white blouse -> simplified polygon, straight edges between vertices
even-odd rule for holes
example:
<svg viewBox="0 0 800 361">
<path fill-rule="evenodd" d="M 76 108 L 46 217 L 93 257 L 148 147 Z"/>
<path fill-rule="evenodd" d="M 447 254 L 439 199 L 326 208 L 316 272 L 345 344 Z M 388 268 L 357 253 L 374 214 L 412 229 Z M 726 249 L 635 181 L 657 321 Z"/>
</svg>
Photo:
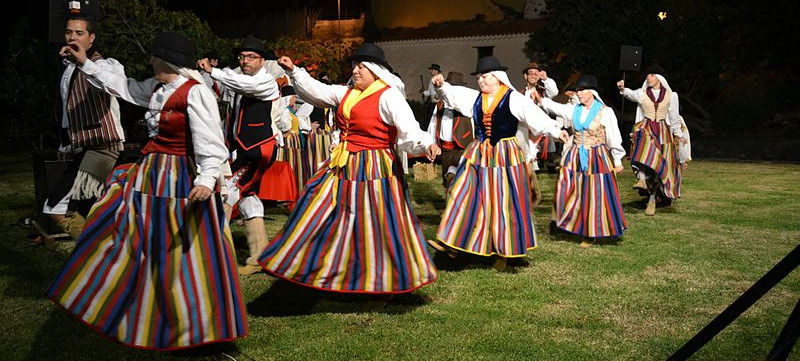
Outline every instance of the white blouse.
<svg viewBox="0 0 800 361">
<path fill-rule="evenodd" d="M 228 152 L 225 146 L 218 107 L 214 93 L 207 86 L 193 86 L 187 95 L 189 123 L 194 151 L 194 158 L 197 165 L 197 175 L 194 181 L 194 185 L 201 185 L 213 190 L 220 174 L 220 166 L 228 159 Z M 120 74 L 98 66 L 88 59 L 82 66 L 82 71 L 93 78 L 108 93 L 134 104 L 148 108 L 146 115 L 151 134 L 157 134 L 158 118 L 163 107 L 171 95 L 189 79 L 179 75 L 173 82 L 159 87 L 160 83 L 155 78 L 139 81 L 126 77 L 124 73 Z"/>
<path fill-rule="evenodd" d="M 625 156 L 626 152 L 622 145 L 622 139 L 618 124 L 617 119 L 612 108 L 608 107 L 604 107 L 600 114 L 600 124 L 605 128 L 606 140 L 606 144 L 611 153 L 615 166 L 622 166 L 622 158 Z M 570 123 L 568 126 L 572 127 L 576 120 L 573 117 L 576 104 L 562 104 L 547 98 L 542 98 L 542 107 L 547 111 L 562 117 Z M 581 123 L 585 121 L 589 114 L 589 111 L 583 111 L 579 120 Z"/>
<path fill-rule="evenodd" d="M 421 129 L 414 115 L 405 98 L 398 89 L 391 87 L 380 95 L 379 104 L 380 116 L 383 122 L 397 129 L 397 149 L 413 155 L 418 155 L 424 153 L 428 147 L 434 143 L 433 137 Z M 295 67 L 292 71 L 288 72 L 297 93 L 303 100 L 317 107 L 328 108 L 333 108 L 339 105 L 350 88 L 346 86 L 325 84 L 313 78 L 303 68 Z"/>
</svg>

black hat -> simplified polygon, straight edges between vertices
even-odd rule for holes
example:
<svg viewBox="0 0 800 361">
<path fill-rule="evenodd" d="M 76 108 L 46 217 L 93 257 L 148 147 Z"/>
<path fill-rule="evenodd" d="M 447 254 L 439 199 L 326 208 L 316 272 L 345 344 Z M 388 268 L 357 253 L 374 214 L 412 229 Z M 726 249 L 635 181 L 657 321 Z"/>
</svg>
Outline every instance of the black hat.
<svg viewBox="0 0 800 361">
<path fill-rule="evenodd" d="M 508 69 L 508 68 L 501 65 L 500 61 L 497 58 L 490 56 L 479 59 L 476 67 L 476 71 L 470 74 L 473 75 L 482 74 L 498 70 L 504 71 Z"/>
<path fill-rule="evenodd" d="M 430 65 L 428 69 L 430 70 L 433 69 L 439 71 L 441 71 L 441 68 L 439 64 L 436 64 L 434 63 Z"/>
<path fill-rule="evenodd" d="M 361 61 L 373 62 L 384 66 L 391 72 L 394 70 L 389 65 L 385 59 L 384 53 L 382 49 L 376 45 L 372 43 L 365 43 L 360 46 L 355 51 L 347 60 L 350 63 L 354 62 Z"/>
<path fill-rule="evenodd" d="M 277 60 L 277 55 L 273 52 L 275 51 L 267 50 L 262 40 L 255 37 L 251 35 L 249 35 L 243 39 L 241 45 L 233 50 L 236 55 L 237 55 L 243 51 L 252 51 L 257 53 L 265 59 L 270 60 Z"/>
<path fill-rule="evenodd" d="M 150 48 L 152 55 L 172 64 L 180 67 L 195 68 L 195 49 L 191 41 L 185 36 L 179 33 L 169 31 L 161 34 L 154 40 Z"/>
<path fill-rule="evenodd" d="M 582 74 L 577 80 L 575 84 L 569 89 L 575 91 L 588 89 L 597 90 L 598 86 L 598 81 L 596 76 L 588 74 Z"/>
<path fill-rule="evenodd" d="M 465 85 L 463 73 L 454 71 L 450 71 L 447 75 L 446 81 L 450 84 L 453 85 L 458 85 L 462 86 Z"/>
<path fill-rule="evenodd" d="M 663 68 L 656 64 L 651 64 L 644 69 L 644 74 L 658 74 L 663 76 L 665 75 L 665 71 Z"/>
<path fill-rule="evenodd" d="M 283 97 L 291 95 L 296 95 L 296 92 L 293 86 L 289 85 L 286 85 L 280 88 L 281 96 Z"/>
</svg>

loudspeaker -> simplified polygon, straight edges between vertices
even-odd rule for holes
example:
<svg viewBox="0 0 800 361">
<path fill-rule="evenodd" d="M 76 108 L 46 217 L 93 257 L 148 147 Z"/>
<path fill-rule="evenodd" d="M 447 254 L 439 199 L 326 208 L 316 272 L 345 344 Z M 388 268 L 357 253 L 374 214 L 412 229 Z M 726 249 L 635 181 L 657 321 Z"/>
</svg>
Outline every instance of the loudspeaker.
<svg viewBox="0 0 800 361">
<path fill-rule="evenodd" d="M 637 46 L 621 45 L 620 61 L 619 70 L 624 71 L 639 71 L 641 67 L 642 47 Z"/>
<path fill-rule="evenodd" d="M 94 26 L 94 31 L 97 32 L 98 26 L 99 0 L 82 0 L 78 1 L 72 0 L 49 0 L 49 35 L 48 40 L 52 43 L 64 44 L 64 33 L 65 23 L 70 14 L 74 13 L 78 13 L 90 19 Z"/>
</svg>

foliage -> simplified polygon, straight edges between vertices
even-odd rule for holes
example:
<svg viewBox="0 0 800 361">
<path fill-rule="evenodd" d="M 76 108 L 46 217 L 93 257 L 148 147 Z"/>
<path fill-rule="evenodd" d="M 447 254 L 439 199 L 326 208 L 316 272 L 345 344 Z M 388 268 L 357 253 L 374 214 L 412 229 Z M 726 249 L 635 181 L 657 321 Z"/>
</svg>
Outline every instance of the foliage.
<svg viewBox="0 0 800 361">
<path fill-rule="evenodd" d="M 149 64 L 149 47 L 152 41 L 160 34 L 165 31 L 176 31 L 185 35 L 194 42 L 198 58 L 210 50 L 217 51 L 224 60 L 231 60 L 234 41 L 228 39 L 220 38 L 214 34 L 208 24 L 189 11 L 168 11 L 156 5 L 155 0 L 100 0 L 100 21 L 97 42 L 101 52 L 120 61 L 126 68 L 127 76 L 141 79 L 152 76 L 152 70 Z"/>
<path fill-rule="evenodd" d="M 551 0 L 547 2 L 550 15 L 546 27 L 532 35 L 526 46 L 526 54 L 550 64 L 550 71 L 556 79 L 566 79 L 575 72 L 596 73 L 605 93 L 617 97 L 614 84 L 623 76 L 618 70 L 620 45 L 643 46 L 642 67 L 655 62 L 665 68 L 670 86 L 704 115 L 713 114 L 716 130 L 743 130 L 762 125 L 776 113 L 797 110 L 798 93 L 782 91 L 798 80 L 797 71 L 789 68 L 790 48 L 772 40 L 790 33 L 797 28 L 791 12 L 785 10 L 786 1 L 768 2 L 747 1 L 742 3 L 671 0 L 648 1 L 624 0 L 582 3 L 577 7 L 573 1 Z M 629 87 L 638 88 L 645 74 L 628 72 L 626 81 Z M 730 121 L 741 125 L 731 129 L 726 129 Z M 657 15 L 666 11 L 666 19 L 660 20 Z M 736 110 L 724 108 L 737 102 Z M 748 101 L 740 102 L 744 93 Z"/>
<path fill-rule="evenodd" d="M 8 40 L 8 56 L 4 58 L 0 64 L 0 71 L 3 75 L 0 79 L 0 106 L 2 107 L 5 119 L 0 125 L 0 142 L 4 149 L 24 149 L 39 148 L 53 142 L 51 129 L 60 115 L 60 104 L 57 86 L 60 65 L 56 55 L 58 49 L 38 39 L 32 37 L 32 31 L 29 19 L 23 17 L 18 19 L 10 28 Z"/>
<path fill-rule="evenodd" d="M 287 37 L 281 37 L 270 46 L 280 55 L 287 55 L 292 58 L 295 64 L 304 67 L 313 77 L 317 77 L 321 74 L 327 74 L 333 83 L 342 83 L 348 80 L 350 75 L 351 66 L 344 61 L 360 44 L 353 41 L 348 42 L 311 40 L 299 40 Z"/>
</svg>

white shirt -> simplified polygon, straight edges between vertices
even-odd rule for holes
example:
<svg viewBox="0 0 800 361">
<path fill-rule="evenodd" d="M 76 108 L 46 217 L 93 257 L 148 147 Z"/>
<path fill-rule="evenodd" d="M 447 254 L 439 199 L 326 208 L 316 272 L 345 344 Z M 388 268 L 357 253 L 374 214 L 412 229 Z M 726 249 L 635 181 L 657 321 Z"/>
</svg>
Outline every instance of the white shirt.
<svg viewBox="0 0 800 361">
<path fill-rule="evenodd" d="M 519 126 L 525 126 L 535 135 L 545 133 L 558 138 L 561 130 L 553 119 L 552 119 L 537 106 L 531 99 L 526 97 L 518 92 L 512 91 L 509 97 L 509 108 L 511 113 L 519 122 Z M 438 88 L 439 94 L 444 100 L 446 104 L 462 114 L 469 117 L 473 117 L 473 107 L 477 98 L 482 94 L 479 91 L 469 88 L 461 86 L 453 86 L 444 81 L 443 87 Z M 492 97 L 489 97 L 488 101 L 492 102 Z"/>
<path fill-rule="evenodd" d="M 239 110 L 238 107 L 242 96 L 248 96 L 263 101 L 273 101 L 280 98 L 280 89 L 274 77 L 267 71 L 264 66 L 253 75 L 248 75 L 236 70 L 213 68 L 210 74 L 213 79 L 219 81 L 225 88 L 225 90 L 234 94 L 232 101 L 234 108 L 234 114 L 238 114 Z M 282 140 L 281 133 L 287 131 L 291 128 L 291 117 L 287 108 L 277 103 L 272 106 L 271 114 L 273 133 L 278 136 L 278 144 L 282 146 Z M 237 124 L 233 123 L 233 129 L 237 129 Z M 238 117 L 234 117 L 234 122 L 238 122 Z"/>
<path fill-rule="evenodd" d="M 218 107 L 215 96 L 209 88 L 201 85 L 192 87 L 187 96 L 189 123 L 194 153 L 194 159 L 197 164 L 197 175 L 194 181 L 195 186 L 201 185 L 213 190 L 220 174 L 220 166 L 228 159 L 228 152 L 225 146 Z M 184 84 L 188 79 L 180 75 L 172 82 L 159 87 L 160 83 L 154 78 L 138 81 L 107 70 L 88 59 L 82 66 L 82 70 L 100 84 L 106 92 L 129 102 L 149 109 L 145 117 L 148 121 L 148 125 L 152 133 L 156 132 L 161 110 L 174 91 Z"/>
<path fill-rule="evenodd" d="M 552 78 L 548 78 L 543 80 L 544 88 L 545 86 L 544 93 L 544 97 L 553 99 L 552 98 L 558 94 L 558 88 L 556 82 Z M 527 83 L 526 85 L 524 95 L 529 98 L 535 88 L 528 88 Z"/>
<path fill-rule="evenodd" d="M 433 83 L 433 78 L 430 79 L 427 90 L 423 91 L 423 96 L 425 100 L 429 100 L 430 98 L 430 101 L 436 103 L 440 99 L 436 91 L 436 89 Z"/>
<path fill-rule="evenodd" d="M 64 62 L 67 66 L 62 75 L 60 83 L 60 93 L 62 101 L 62 114 L 61 127 L 65 129 L 69 127 L 69 123 L 67 115 L 67 101 L 71 79 L 75 70 L 79 69 L 76 64 L 65 59 Z M 125 77 L 124 67 L 119 62 L 112 58 L 103 58 L 93 62 L 96 66 Z M 120 136 L 121 141 L 125 141 L 124 132 L 120 120 L 120 113 L 118 101 L 114 96 L 110 101 L 110 108 L 116 133 Z M 87 81 L 93 86 L 102 90 L 102 86 L 95 80 L 87 76 Z"/>
<path fill-rule="evenodd" d="M 421 130 L 415 117 L 405 98 L 398 89 L 391 87 L 380 95 L 379 104 L 379 109 L 381 120 L 388 125 L 393 126 L 397 129 L 397 149 L 413 155 L 423 154 L 434 141 L 431 135 Z M 331 108 L 339 106 L 350 87 L 339 85 L 328 85 L 312 78 L 303 68 L 295 67 L 288 74 L 293 82 L 295 89 L 302 99 L 316 107 Z"/>
<path fill-rule="evenodd" d="M 669 126 L 675 136 L 682 137 L 681 125 L 679 111 L 679 101 L 678 94 L 673 91 L 671 97 L 666 119 Z M 622 95 L 629 100 L 639 104 L 637 112 L 637 118 L 634 122 L 638 123 L 645 119 L 640 115 L 644 112 L 641 104 L 646 96 L 646 88 L 641 88 L 636 90 L 632 90 L 628 88 L 624 88 L 621 92 Z M 663 89 L 652 89 L 653 95 L 657 98 Z"/>
<path fill-rule="evenodd" d="M 441 129 L 437 129 L 437 117 L 438 109 L 434 107 L 434 112 L 430 120 L 427 131 L 435 140 L 438 130 L 438 136 L 441 141 L 451 142 L 453 141 L 452 132 L 454 117 L 454 110 L 445 106 L 443 109 L 441 121 Z"/>
<path fill-rule="evenodd" d="M 622 145 L 622 137 L 618 126 L 617 119 L 612 108 L 608 107 L 604 107 L 600 114 L 600 124 L 605 127 L 606 141 L 606 145 L 610 150 L 615 166 L 622 166 L 622 159 L 626 153 Z M 561 104 L 545 97 L 542 101 L 542 107 L 546 110 L 555 114 L 565 119 L 570 124 L 564 124 L 572 128 L 575 121 L 573 117 L 576 104 Z M 584 122 L 589 115 L 589 111 L 582 111 L 580 122 Z"/>
</svg>

